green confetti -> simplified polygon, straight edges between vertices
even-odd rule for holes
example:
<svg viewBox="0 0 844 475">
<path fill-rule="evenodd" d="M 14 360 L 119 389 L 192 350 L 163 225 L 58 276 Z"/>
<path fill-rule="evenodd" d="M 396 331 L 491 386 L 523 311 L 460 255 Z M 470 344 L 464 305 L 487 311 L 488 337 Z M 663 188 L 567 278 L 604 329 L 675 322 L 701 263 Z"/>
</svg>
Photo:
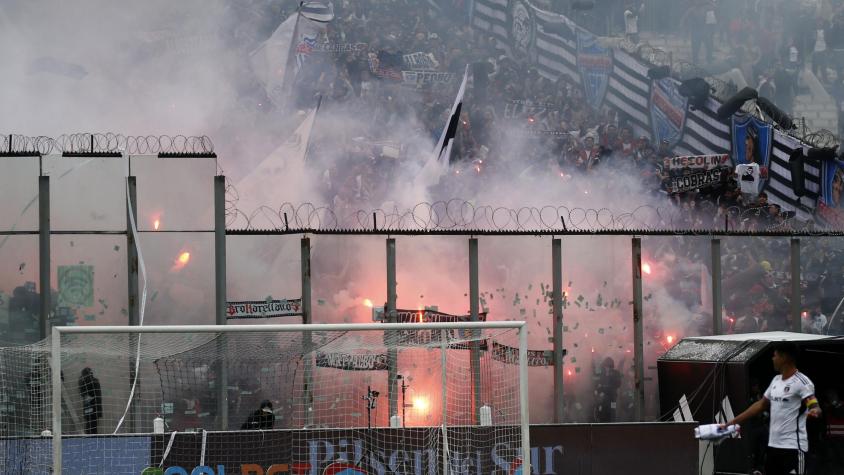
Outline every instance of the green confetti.
<svg viewBox="0 0 844 475">
<path fill-rule="evenodd" d="M 598 307 L 602 307 L 603 305 L 603 298 L 601 294 L 599 293 L 597 297 L 596 304 Z"/>
<path fill-rule="evenodd" d="M 582 302 L 585 298 L 582 294 L 580 295 L 578 295 L 577 300 L 578 302 Z"/>
<path fill-rule="evenodd" d="M 569 328 L 566 324 L 565 326 L 564 324 L 563 329 L 564 332 L 568 332 L 569 330 Z"/>
<path fill-rule="evenodd" d="M 84 317 L 85 320 L 88 321 L 95 321 L 95 315 L 91 314 L 86 314 Z"/>
<path fill-rule="evenodd" d="M 603 287 L 607 287 L 608 283 L 607 281 L 603 281 Z"/>
<path fill-rule="evenodd" d="M 151 297 L 150 296 L 150 301 L 155 301 L 158 295 L 158 290 L 154 291 Z"/>
<path fill-rule="evenodd" d="M 576 322 L 575 326 L 573 328 L 575 331 L 579 326 L 579 322 Z"/>
<path fill-rule="evenodd" d="M 128 313 L 127 309 L 123 308 L 121 310 L 121 314 L 124 315 L 128 315 Z"/>
<path fill-rule="evenodd" d="M 600 334 L 604 334 L 605 330 L 604 332 L 604 328 L 599 328 L 598 333 Z"/>
<path fill-rule="evenodd" d="M 576 363 L 577 360 L 576 357 L 571 357 L 571 363 Z"/>
<path fill-rule="evenodd" d="M 580 373 L 581 372 L 581 368 L 580 367 L 576 367 L 575 370 L 576 373 Z"/>
<path fill-rule="evenodd" d="M 522 308 L 519 311 L 521 316 L 524 316 L 526 313 L 526 309 Z"/>
<path fill-rule="evenodd" d="M 119 245 L 115 245 L 113 249 L 115 250 L 113 251 L 118 251 L 120 250 L 120 246 Z"/>
<path fill-rule="evenodd" d="M 529 291 L 532 290 L 532 284 L 530 284 L 529 283 L 528 288 Z"/>
<path fill-rule="evenodd" d="M 322 299 L 318 299 L 317 301 L 318 305 L 324 305 L 325 303 L 326 302 Z"/>
</svg>

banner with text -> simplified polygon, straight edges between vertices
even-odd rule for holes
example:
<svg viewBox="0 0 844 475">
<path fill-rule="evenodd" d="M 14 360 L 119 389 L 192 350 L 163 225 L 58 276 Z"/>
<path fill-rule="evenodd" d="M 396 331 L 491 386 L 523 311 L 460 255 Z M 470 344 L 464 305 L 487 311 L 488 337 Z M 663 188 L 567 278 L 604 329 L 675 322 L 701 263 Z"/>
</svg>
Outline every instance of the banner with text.
<svg viewBox="0 0 844 475">
<path fill-rule="evenodd" d="M 492 358 L 497 361 L 503 362 L 509 364 L 517 364 L 519 360 L 519 348 L 507 346 L 494 341 L 492 343 Z M 553 366 L 553 351 L 532 350 L 528 350 L 527 354 L 528 360 L 528 366 L 533 367 Z"/>
<path fill-rule="evenodd" d="M 388 370 L 387 354 L 383 354 L 361 353 L 362 354 L 339 353 L 326 353 L 318 352 L 316 355 L 316 367 L 330 368 L 353 371 L 383 371 Z"/>
<path fill-rule="evenodd" d="M 226 314 L 228 320 L 239 319 L 272 318 L 277 317 L 298 316 L 302 314 L 302 299 L 287 299 L 285 300 L 247 301 L 241 302 L 228 302 Z"/>
</svg>

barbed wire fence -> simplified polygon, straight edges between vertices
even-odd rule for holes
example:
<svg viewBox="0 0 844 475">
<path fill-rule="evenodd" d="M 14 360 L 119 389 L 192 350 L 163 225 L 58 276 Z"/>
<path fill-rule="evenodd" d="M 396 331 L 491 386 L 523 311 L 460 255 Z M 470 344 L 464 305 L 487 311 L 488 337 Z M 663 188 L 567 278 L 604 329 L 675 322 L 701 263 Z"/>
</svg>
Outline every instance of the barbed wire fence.
<svg viewBox="0 0 844 475">
<path fill-rule="evenodd" d="M 214 144 L 208 136 L 161 135 L 133 136 L 111 133 L 76 133 L 72 134 L 64 134 L 55 138 L 44 136 L 29 136 L 14 134 L 0 134 L 0 153 L 7 155 L 36 155 L 117 154 L 144 155 L 153 154 L 178 156 L 182 155 L 197 156 L 214 156 Z"/>
<path fill-rule="evenodd" d="M 277 207 L 262 206 L 247 212 L 234 206 L 227 209 L 227 227 L 231 230 L 256 233 L 273 231 L 285 233 L 348 233 L 355 234 L 400 232 L 405 233 L 446 233 L 465 234 L 480 233 L 549 234 L 635 234 L 644 232 L 691 235 L 735 234 L 784 235 L 790 234 L 813 235 L 842 235 L 844 231 L 819 226 L 815 223 L 792 218 L 783 218 L 773 223 L 764 223 L 766 212 L 761 209 L 745 209 L 737 207 L 720 208 L 712 203 L 704 203 L 692 211 L 671 205 L 660 207 L 650 205 L 640 206 L 630 211 L 618 211 L 607 208 L 586 208 L 557 205 L 517 208 L 479 205 L 465 199 L 453 199 L 444 201 L 422 202 L 408 208 L 337 209 L 308 202 L 297 204 L 286 202 Z"/>
</svg>

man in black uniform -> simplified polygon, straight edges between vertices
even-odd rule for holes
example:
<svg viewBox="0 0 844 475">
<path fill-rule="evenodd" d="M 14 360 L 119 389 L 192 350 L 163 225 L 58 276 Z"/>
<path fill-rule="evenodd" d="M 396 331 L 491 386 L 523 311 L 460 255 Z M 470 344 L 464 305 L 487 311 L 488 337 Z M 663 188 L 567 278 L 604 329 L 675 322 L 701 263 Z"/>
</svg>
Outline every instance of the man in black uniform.
<svg viewBox="0 0 844 475">
<path fill-rule="evenodd" d="M 273 411 L 273 407 L 272 402 L 268 400 L 264 400 L 258 409 L 251 414 L 241 428 L 241 430 L 269 430 L 273 428 L 275 417 Z"/>
<path fill-rule="evenodd" d="M 85 434 L 98 434 L 98 422 L 102 415 L 102 394 L 100 382 L 93 374 L 91 368 L 87 367 L 82 370 L 78 383 L 79 391 L 83 404 L 84 430 Z"/>
</svg>

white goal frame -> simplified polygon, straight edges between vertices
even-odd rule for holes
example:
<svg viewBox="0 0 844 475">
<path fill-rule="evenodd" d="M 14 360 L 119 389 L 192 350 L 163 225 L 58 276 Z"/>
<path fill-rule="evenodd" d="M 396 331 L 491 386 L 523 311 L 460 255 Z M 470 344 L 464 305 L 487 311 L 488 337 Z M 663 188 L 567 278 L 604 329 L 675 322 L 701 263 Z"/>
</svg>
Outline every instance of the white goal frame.
<svg viewBox="0 0 844 475">
<path fill-rule="evenodd" d="M 528 330 L 525 321 L 499 321 L 493 322 L 417 323 L 318 324 L 228 325 L 179 325 L 157 326 L 56 326 L 52 328 L 51 342 L 52 414 L 52 473 L 60 475 L 62 471 L 62 421 L 61 338 L 63 334 L 112 334 L 213 333 L 247 333 L 325 331 L 372 331 L 405 330 L 480 330 L 491 329 L 495 330 L 516 329 L 519 337 L 518 350 L 519 392 L 522 474 L 530 474 L 531 470 L 529 429 L 528 362 L 527 353 Z"/>
</svg>

